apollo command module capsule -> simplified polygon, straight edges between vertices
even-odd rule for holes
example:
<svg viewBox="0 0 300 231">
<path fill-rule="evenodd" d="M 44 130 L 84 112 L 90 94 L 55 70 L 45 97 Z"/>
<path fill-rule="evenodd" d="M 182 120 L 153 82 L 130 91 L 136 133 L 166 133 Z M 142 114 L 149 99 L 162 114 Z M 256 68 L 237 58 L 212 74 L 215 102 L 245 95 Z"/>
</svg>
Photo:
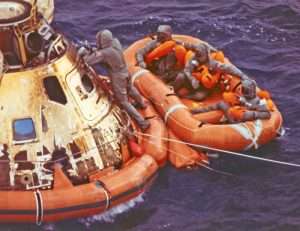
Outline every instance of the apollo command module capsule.
<svg viewBox="0 0 300 231">
<path fill-rule="evenodd" d="M 74 45 L 61 34 L 56 32 L 50 24 L 53 18 L 53 1 L 40 1 L 0 0 L 0 49 L 3 54 L 3 70 L 0 83 L 0 151 L 0 222 L 34 222 L 39 223 L 86 216 L 99 213 L 130 200 L 143 193 L 152 182 L 159 166 L 165 163 L 167 151 L 167 143 L 161 139 L 132 135 L 138 129 L 128 116 L 116 105 L 110 101 L 99 83 L 101 79 L 93 70 L 82 62 Z M 157 117 L 151 121 L 154 129 L 147 132 L 154 137 L 163 137 L 167 133 L 164 123 Z M 154 118 L 158 113 L 150 106 L 142 112 L 145 117 Z"/>
</svg>

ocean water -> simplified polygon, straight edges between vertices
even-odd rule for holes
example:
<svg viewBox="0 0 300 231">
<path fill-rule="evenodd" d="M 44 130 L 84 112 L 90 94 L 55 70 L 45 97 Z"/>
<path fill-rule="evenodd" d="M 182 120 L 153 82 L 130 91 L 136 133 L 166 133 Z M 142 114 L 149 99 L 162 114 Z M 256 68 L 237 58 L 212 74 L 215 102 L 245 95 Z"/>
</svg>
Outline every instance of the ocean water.
<svg viewBox="0 0 300 231">
<path fill-rule="evenodd" d="M 230 60 L 256 80 L 261 87 L 269 90 L 283 115 L 286 135 L 254 152 L 248 152 L 267 158 L 296 163 L 300 163 L 299 141 L 300 135 L 300 124 L 298 120 L 300 112 L 300 0 L 214 0 L 171 0 L 167 1 L 123 0 L 56 0 L 55 28 L 63 32 L 69 39 L 93 41 L 97 31 L 106 28 L 110 29 L 126 46 L 154 31 L 159 24 L 168 24 L 172 26 L 175 33 L 196 36 L 223 50 Z M 157 231 L 251 231 L 255 230 L 270 231 L 300 231 L 300 169 L 276 165 L 222 154 L 219 159 L 214 159 L 211 167 L 231 173 L 235 176 L 226 176 L 203 169 L 177 170 L 168 165 L 161 170 L 158 179 L 148 193 L 131 204 L 134 208 L 105 221 L 93 218 L 67 221 L 40 226 L 30 225 L 1 225 L 0 230 L 68 230 Z"/>
</svg>

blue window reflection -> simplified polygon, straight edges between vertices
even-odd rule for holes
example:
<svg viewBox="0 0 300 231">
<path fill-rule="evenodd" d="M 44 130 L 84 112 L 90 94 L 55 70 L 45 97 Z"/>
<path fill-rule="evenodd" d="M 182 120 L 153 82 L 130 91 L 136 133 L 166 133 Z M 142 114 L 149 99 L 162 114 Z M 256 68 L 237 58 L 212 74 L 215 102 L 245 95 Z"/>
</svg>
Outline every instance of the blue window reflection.
<svg viewBox="0 0 300 231">
<path fill-rule="evenodd" d="M 14 140 L 16 141 L 20 141 L 31 140 L 36 138 L 36 134 L 34 124 L 32 119 L 30 118 L 25 119 L 15 120 L 13 123 L 13 132 Z"/>
</svg>

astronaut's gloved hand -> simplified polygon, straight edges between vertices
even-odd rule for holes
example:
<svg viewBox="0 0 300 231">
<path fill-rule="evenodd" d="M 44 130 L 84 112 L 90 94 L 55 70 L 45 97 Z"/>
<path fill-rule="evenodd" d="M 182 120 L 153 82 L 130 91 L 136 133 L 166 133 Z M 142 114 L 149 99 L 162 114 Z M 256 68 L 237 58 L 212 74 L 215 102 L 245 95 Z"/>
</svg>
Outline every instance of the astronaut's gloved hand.
<svg viewBox="0 0 300 231">
<path fill-rule="evenodd" d="M 245 98 L 243 97 L 239 97 L 239 101 L 241 105 L 245 105 L 247 102 Z"/>
<path fill-rule="evenodd" d="M 139 62 L 138 65 L 139 66 L 144 69 L 148 68 L 147 67 L 146 63 L 143 61 L 141 62 Z"/>
<path fill-rule="evenodd" d="M 196 90 L 198 87 L 199 89 L 200 84 L 198 80 L 194 78 L 191 78 L 190 82 L 192 86 L 192 88 Z"/>
<path fill-rule="evenodd" d="M 239 100 L 240 104 L 249 108 L 250 109 L 252 109 L 254 106 L 245 99 L 245 97 L 240 97 Z"/>
<path fill-rule="evenodd" d="M 192 109 L 190 110 L 191 114 L 196 114 L 205 112 L 207 111 L 203 108 L 194 108 L 196 109 Z"/>
<path fill-rule="evenodd" d="M 241 75 L 241 77 L 242 81 L 243 81 L 247 80 L 252 81 L 257 85 L 256 81 L 254 79 L 243 73 L 243 75 Z"/>
<path fill-rule="evenodd" d="M 90 54 L 90 51 L 84 47 L 80 47 L 78 51 L 78 55 L 81 57 L 85 57 L 83 56 Z"/>
</svg>

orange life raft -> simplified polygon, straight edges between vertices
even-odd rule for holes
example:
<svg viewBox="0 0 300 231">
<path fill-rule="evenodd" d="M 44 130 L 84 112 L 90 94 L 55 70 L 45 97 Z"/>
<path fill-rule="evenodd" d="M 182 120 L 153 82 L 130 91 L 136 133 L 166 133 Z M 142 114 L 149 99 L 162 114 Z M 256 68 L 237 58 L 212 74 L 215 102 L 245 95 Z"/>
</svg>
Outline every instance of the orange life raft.
<svg viewBox="0 0 300 231">
<path fill-rule="evenodd" d="M 51 222 L 66 219 L 88 216 L 103 212 L 117 205 L 125 202 L 136 197 L 145 191 L 153 180 L 158 167 L 152 156 L 145 155 L 140 158 L 133 160 L 121 169 L 117 170 L 106 171 L 106 174 L 93 177 L 90 183 L 77 186 L 72 185 L 71 181 L 67 178 L 59 166 L 55 166 L 55 175 L 54 179 L 55 183 L 52 190 L 22 191 L 0 191 L 0 221 L 5 223 L 16 222 L 27 222 L 40 224 L 43 222 Z"/>
<path fill-rule="evenodd" d="M 197 107 L 206 106 L 217 102 L 222 99 L 222 90 L 215 89 L 208 98 L 201 102 L 195 102 L 178 98 L 170 87 L 160 80 L 160 78 L 149 71 L 141 68 L 136 65 L 136 55 L 137 51 L 145 46 L 150 41 L 149 37 L 136 42 L 125 51 L 125 57 L 134 83 L 146 98 L 150 100 L 156 109 L 162 117 L 167 125 L 178 138 L 187 142 L 215 148 L 237 151 L 245 150 L 252 148 L 256 148 L 269 142 L 277 136 L 282 124 L 282 117 L 275 104 L 269 120 L 258 120 L 235 124 L 220 124 L 224 114 L 220 111 L 216 111 L 199 114 L 195 116 L 190 113 L 190 109 Z M 240 79 L 230 76 L 225 76 L 226 81 L 220 83 L 219 89 L 225 89 L 225 84 L 227 91 L 240 92 Z M 173 39 L 194 44 L 204 42 L 200 40 L 189 36 L 179 35 L 174 35 Z"/>
</svg>

